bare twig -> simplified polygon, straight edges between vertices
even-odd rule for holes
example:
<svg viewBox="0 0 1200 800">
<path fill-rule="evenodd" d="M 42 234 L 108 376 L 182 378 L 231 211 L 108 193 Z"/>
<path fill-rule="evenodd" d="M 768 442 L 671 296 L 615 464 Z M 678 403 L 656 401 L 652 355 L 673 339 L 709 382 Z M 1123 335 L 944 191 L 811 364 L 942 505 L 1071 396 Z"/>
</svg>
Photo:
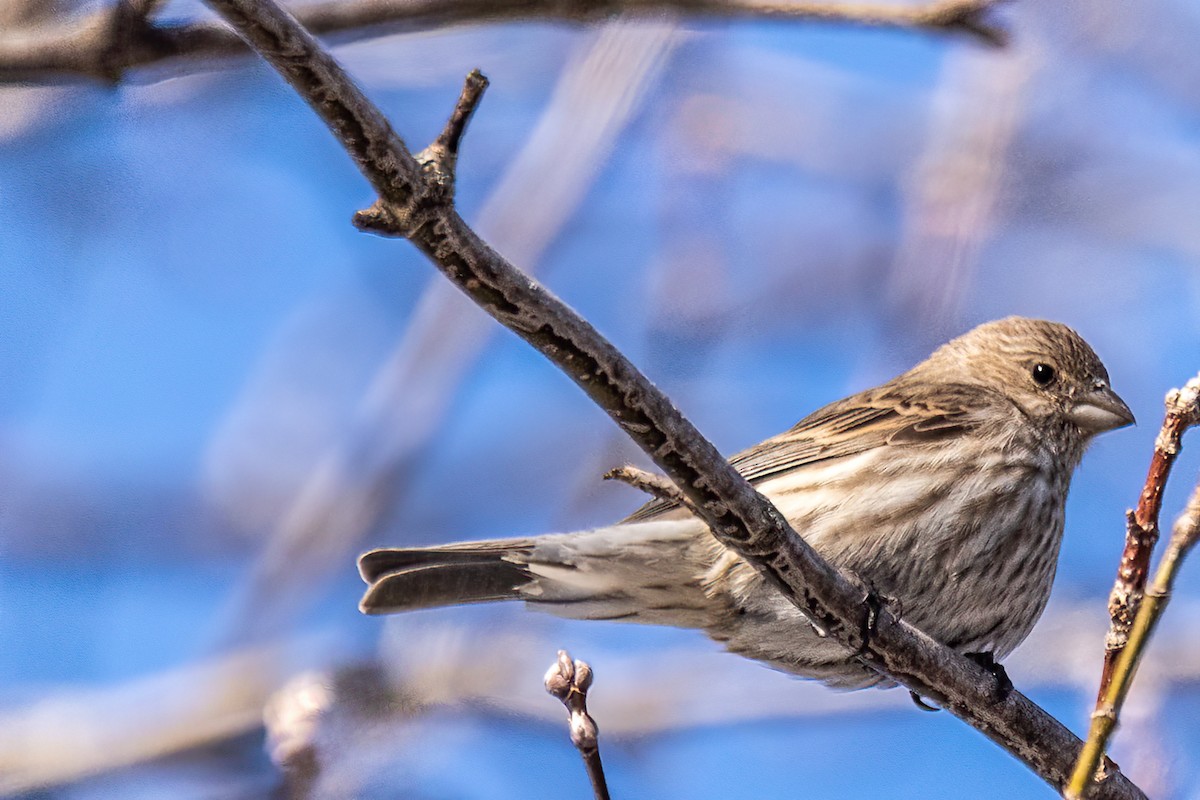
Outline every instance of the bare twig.
<svg viewBox="0 0 1200 800">
<path fill-rule="evenodd" d="M 1125 648 L 1146 587 L 1151 555 L 1159 536 L 1159 520 L 1164 490 L 1172 467 L 1182 446 L 1181 439 L 1187 429 L 1200 423 L 1200 375 L 1180 389 L 1172 390 L 1166 397 L 1166 412 L 1162 427 L 1157 437 L 1146 481 L 1135 510 L 1128 512 L 1126 540 L 1117 575 L 1109 600 L 1111 623 L 1105 642 L 1105 655 L 1097 702 L 1097 711 L 1104 701 L 1116 664 Z"/>
<path fill-rule="evenodd" d="M 324 119 L 412 241 L 454 283 L 486 311 L 542 352 L 608 413 L 690 499 L 714 535 L 753 565 L 818 628 L 850 649 L 865 664 L 930 697 L 1005 747 L 1056 788 L 1062 789 L 1081 743 L 1060 723 L 1016 691 L 997 700 L 993 675 L 898 619 L 888 607 L 863 601 L 870 596 L 857 580 L 832 568 L 811 549 L 771 504 L 751 487 L 648 379 L 585 320 L 486 245 L 462 219 L 441 190 L 424 182 L 422 167 L 380 113 L 336 63 L 293 18 L 269 0 L 208 0 L 281 74 Z M 1098 784 L 1102 797 L 1139 798 L 1145 795 L 1117 771 Z"/>
<path fill-rule="evenodd" d="M 1176 522 L 1166 550 L 1156 571 L 1154 579 L 1138 609 L 1127 643 L 1120 653 L 1113 670 L 1111 679 L 1092 718 L 1089 734 L 1064 795 L 1069 800 L 1080 800 L 1088 791 L 1093 778 L 1102 779 L 1104 774 L 1099 771 L 1101 760 L 1117 724 L 1119 715 L 1147 644 L 1169 600 L 1176 576 L 1184 558 L 1200 539 L 1200 484 L 1198 484 L 1181 515 Z M 1200 378 L 1195 383 L 1200 387 Z"/>
<path fill-rule="evenodd" d="M 612 469 L 603 475 L 603 479 L 620 481 L 649 494 L 658 499 L 669 503 L 681 505 L 696 513 L 689 498 L 681 492 L 675 484 L 665 477 L 638 468 L 631 465 L 625 465 Z"/>
<path fill-rule="evenodd" d="M 560 700 L 568 710 L 570 736 L 573 744 L 581 754 L 596 800 L 610 800 L 598 747 L 598 729 L 594 721 L 588 713 L 586 705 L 587 694 L 593 678 L 592 670 L 586 662 L 578 660 L 573 661 L 565 650 L 559 650 L 555 661 L 546 673 L 544 682 L 547 692 Z"/>
<path fill-rule="evenodd" d="M 483 24 L 522 20 L 546 20 L 577 23 L 602 21 L 618 14 L 653 17 L 671 13 L 718 17 L 757 18 L 881 27 L 902 27 L 967 34 L 993 47 L 1006 42 L 1006 31 L 986 18 L 996 0 L 936 0 L 924 6 L 862 5 L 807 1 L 727 0 L 488 0 L 328 0 L 296 6 L 295 15 L 310 32 L 344 41 L 465 24 Z M 115 5 L 51 28 L 8 32 L 0 37 L 0 83 L 57 81 L 84 78 L 116 81 L 132 69 L 180 59 L 202 60 L 249 53 L 241 39 L 228 27 L 208 21 L 155 25 L 143 24 L 158 0 L 123 0 Z M 139 24 L 124 25 L 129 7 L 147 8 L 131 18 Z M 116 40 L 109 33 L 116 24 L 122 25 L 122 35 Z"/>
</svg>

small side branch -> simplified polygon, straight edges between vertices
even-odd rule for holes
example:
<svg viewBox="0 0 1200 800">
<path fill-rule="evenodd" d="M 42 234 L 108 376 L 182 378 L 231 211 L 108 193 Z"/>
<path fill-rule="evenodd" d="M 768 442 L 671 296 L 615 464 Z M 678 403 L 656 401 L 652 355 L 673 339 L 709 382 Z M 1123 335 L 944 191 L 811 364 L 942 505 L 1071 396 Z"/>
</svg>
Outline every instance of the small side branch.
<svg viewBox="0 0 1200 800">
<path fill-rule="evenodd" d="M 385 236 L 410 237 L 417 227 L 430 221 L 452 207 L 454 199 L 458 149 L 468 124 L 488 85 L 488 79 L 476 68 L 466 78 L 457 103 L 443 130 L 436 140 L 414 156 L 423 177 L 421 186 L 424 190 L 405 197 L 408 202 L 399 206 L 380 197 L 369 208 L 355 213 L 352 222 L 360 230 Z"/>
<path fill-rule="evenodd" d="M 1182 436 L 1187 429 L 1200 423 L 1200 375 L 1180 389 L 1174 389 L 1166 396 L 1166 414 L 1157 438 L 1146 481 L 1135 510 L 1128 512 L 1126 540 L 1117 575 L 1109 600 L 1110 628 L 1105 641 L 1105 657 L 1097 700 L 1097 707 L 1103 701 L 1112 678 L 1114 668 L 1126 645 L 1146 589 L 1151 555 L 1159 536 L 1159 520 L 1164 490 L 1171 470 L 1182 446 Z"/>
<path fill-rule="evenodd" d="M 544 681 L 547 692 L 560 700 L 567 709 L 569 717 L 569 729 L 572 742 L 581 754 L 596 800 L 610 800 L 598 747 L 598 728 L 588 713 L 586 705 L 587 693 L 593 678 L 592 670 L 586 662 L 572 659 L 565 650 L 559 650 L 555 661 L 546 674 Z"/>
<path fill-rule="evenodd" d="M 620 481 L 647 493 L 661 501 L 687 508 L 695 514 L 700 515 L 691 502 L 673 482 L 663 476 L 640 469 L 631 465 L 625 465 L 614 469 L 604 474 L 603 479 Z"/>
<path fill-rule="evenodd" d="M 1119 715 L 1146 646 L 1169 600 L 1177 574 L 1187 553 L 1200 541 L 1200 484 L 1198 484 L 1181 515 L 1176 522 L 1165 552 L 1160 562 L 1153 581 L 1138 609 L 1128 640 L 1114 666 L 1112 677 L 1093 715 L 1088 737 L 1064 795 L 1067 800 L 1081 800 L 1095 779 L 1103 779 L 1100 762 L 1118 722 Z"/>
<path fill-rule="evenodd" d="M 469 122 L 474 113 L 483 94 L 489 84 L 488 80 L 479 69 L 474 69 L 468 74 L 458 101 L 442 132 L 429 148 L 442 154 L 443 158 L 453 164 L 456 159 L 460 143 Z"/>
</svg>

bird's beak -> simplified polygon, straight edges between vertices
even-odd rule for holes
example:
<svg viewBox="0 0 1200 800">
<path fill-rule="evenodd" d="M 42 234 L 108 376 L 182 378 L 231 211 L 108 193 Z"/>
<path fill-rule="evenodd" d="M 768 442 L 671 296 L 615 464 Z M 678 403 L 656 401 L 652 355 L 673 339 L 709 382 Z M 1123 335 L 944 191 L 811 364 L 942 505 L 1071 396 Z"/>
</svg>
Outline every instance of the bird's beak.
<svg viewBox="0 0 1200 800">
<path fill-rule="evenodd" d="M 1101 384 L 1092 391 L 1077 399 L 1068 411 L 1068 418 L 1082 430 L 1093 434 L 1097 434 L 1127 426 L 1135 422 L 1134 416 L 1124 401 L 1109 386 Z"/>
</svg>

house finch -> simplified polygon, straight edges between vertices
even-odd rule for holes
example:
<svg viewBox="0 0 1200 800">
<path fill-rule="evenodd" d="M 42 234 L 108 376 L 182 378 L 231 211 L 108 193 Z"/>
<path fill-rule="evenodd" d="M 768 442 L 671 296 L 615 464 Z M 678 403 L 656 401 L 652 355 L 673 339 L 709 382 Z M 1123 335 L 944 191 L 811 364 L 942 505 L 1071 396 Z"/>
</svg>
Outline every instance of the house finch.
<svg viewBox="0 0 1200 800">
<path fill-rule="evenodd" d="M 1046 605 L 1056 569 L 1070 477 L 1094 435 L 1133 423 L 1133 414 L 1111 388 L 1105 367 L 1080 335 L 1062 324 L 1013 317 L 980 326 L 936 350 L 929 358 L 891 381 L 823 407 L 787 431 L 733 457 L 731 463 L 775 504 L 804 539 L 830 563 L 857 574 L 884 597 L 893 599 L 906 620 L 956 651 L 1001 660 L 1027 636 Z M 846 647 L 816 634 L 795 607 L 685 509 L 657 499 L 616 525 L 573 533 L 367 552 L 358 563 L 368 587 L 360 608 L 372 615 L 463 603 L 519 599 L 531 607 L 571 618 L 617 620 L 701 629 L 734 652 L 845 689 L 887 683 L 887 679 L 854 660 Z"/>
</svg>

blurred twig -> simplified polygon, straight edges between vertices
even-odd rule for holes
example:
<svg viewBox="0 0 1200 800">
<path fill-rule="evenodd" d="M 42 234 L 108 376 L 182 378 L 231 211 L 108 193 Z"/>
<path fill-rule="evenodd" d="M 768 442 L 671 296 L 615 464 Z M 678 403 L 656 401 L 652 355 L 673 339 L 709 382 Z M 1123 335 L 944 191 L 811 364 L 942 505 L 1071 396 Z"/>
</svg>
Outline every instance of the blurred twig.
<svg viewBox="0 0 1200 800">
<path fill-rule="evenodd" d="M 371 665 L 329 668 L 353 648 L 333 636 L 291 640 L 227 655 L 115 685 L 47 690 L 44 698 L 23 707 L 0 712 L 0 795 L 56 784 L 244 734 L 261 723 L 264 703 L 270 756 L 295 781 L 319 765 L 323 796 L 355 796 L 369 751 L 384 750 L 379 759 L 395 759 L 397 736 L 428 708 L 459 708 L 475 714 L 487 710 L 548 725 L 560 723 L 562 713 L 546 704 L 542 688 L 531 686 L 527 676 L 542 669 L 537 657 L 555 645 L 547 633 L 434 623 L 407 616 L 388 620 L 376 672 Z M 815 683 L 801 682 L 705 646 L 636 653 L 618 649 L 592 654 L 605 662 L 605 693 L 598 701 L 607 736 L 642 738 L 691 729 L 783 719 L 810 721 L 905 709 L 908 697 L 896 691 L 836 694 Z M 1072 605 L 1053 604 L 1026 643 L 1009 662 L 1010 671 L 1038 691 L 1075 690 L 1095 679 L 1089 650 L 1101 633 L 1091 600 Z M 1165 652 L 1139 669 L 1139 689 L 1149 680 L 1167 697 L 1200 683 L 1200 641 L 1185 634 L 1200 625 L 1200 602 L 1176 602 L 1159 641 Z M 381 726 L 363 724 L 366 718 L 379 719 Z M 496 654 L 483 662 L 478 652 Z"/>
<path fill-rule="evenodd" d="M 1172 534 L 1154 577 L 1139 607 L 1127 642 L 1116 661 L 1109 684 L 1093 715 L 1088 738 L 1078 760 L 1064 796 L 1069 800 L 1080 800 L 1088 791 L 1093 779 L 1101 780 L 1104 776 L 1097 773 L 1109 740 L 1115 730 L 1119 715 L 1147 644 L 1170 598 L 1176 576 L 1184 558 L 1200 539 L 1200 483 L 1191 496 L 1184 511 L 1175 523 Z"/>
<path fill-rule="evenodd" d="M 981 252 L 997 226 L 997 213 L 1010 169 L 1010 153 L 1026 116 L 1033 78 L 1038 68 L 1038 57 L 1026 49 L 1007 53 L 1001 58 L 976 49 L 951 52 L 944 61 L 931 107 L 931 120 L 921 156 L 904 185 L 904 223 L 886 291 L 882 292 L 894 320 L 920 320 L 924 338 L 915 345 L 922 350 L 961 327 L 964 298 L 970 295 Z"/>
<path fill-rule="evenodd" d="M 474 0 L 330 0 L 296 6 L 292 12 L 311 33 L 344 41 L 457 25 L 542 20 L 578 23 L 603 21 L 619 14 L 654 17 L 677 13 L 699 16 L 760 18 L 887 27 L 905 27 L 964 33 L 990 45 L 1004 44 L 1005 31 L 986 17 L 995 0 L 940 0 L 919 6 L 747 0 L 493 0 L 483 3 Z M 154 2 L 123 0 L 117 4 L 51 27 L 6 31 L 0 38 L 0 82 L 43 82 L 78 78 L 118 81 L 131 69 L 183 58 L 195 61 L 248 53 L 243 41 L 225 25 L 205 20 L 154 25 L 142 24 L 144 16 L 134 15 L 135 25 L 124 26 L 127 7 L 139 2 L 152 9 Z M 123 25 L 120 38 L 110 33 L 117 24 Z"/>
<path fill-rule="evenodd" d="M 1167 395 L 1164 421 L 1157 437 L 1146 481 L 1135 510 L 1128 512 L 1126 541 L 1108 607 L 1111 623 L 1105 642 L 1105 655 L 1097 702 L 1098 708 L 1106 695 L 1115 666 L 1126 644 L 1145 591 L 1152 552 L 1159 536 L 1159 521 L 1164 490 L 1173 465 L 1182 447 L 1182 436 L 1187 429 L 1200 423 L 1200 375 L 1178 390 L 1173 390 Z"/>
<path fill-rule="evenodd" d="M 327 637 L 312 637 L 247 648 L 115 686 L 49 692 L 46 698 L 26 707 L 0 714 L 0 797 L 51 784 L 66 783 L 91 774 L 157 758 L 252 731 L 261 725 L 263 705 L 299 662 L 325 659 L 342 648 Z"/>
<path fill-rule="evenodd" d="M 598 744 L 598 728 L 588 712 L 586 704 L 587 696 L 593 677 L 593 672 L 586 662 L 572 659 L 565 650 L 559 650 L 555 661 L 545 675 L 544 684 L 547 692 L 561 701 L 568 711 L 570 737 L 573 744 L 581 754 L 596 800 L 610 800 Z"/>
<path fill-rule="evenodd" d="M 162 0 L 118 0 L 107 15 L 103 25 L 95 35 L 99 43 L 94 65 L 97 76 L 111 83 L 119 82 L 124 71 L 125 54 L 138 46 L 138 42 L 154 35 L 152 17 L 162 4 Z"/>
</svg>

